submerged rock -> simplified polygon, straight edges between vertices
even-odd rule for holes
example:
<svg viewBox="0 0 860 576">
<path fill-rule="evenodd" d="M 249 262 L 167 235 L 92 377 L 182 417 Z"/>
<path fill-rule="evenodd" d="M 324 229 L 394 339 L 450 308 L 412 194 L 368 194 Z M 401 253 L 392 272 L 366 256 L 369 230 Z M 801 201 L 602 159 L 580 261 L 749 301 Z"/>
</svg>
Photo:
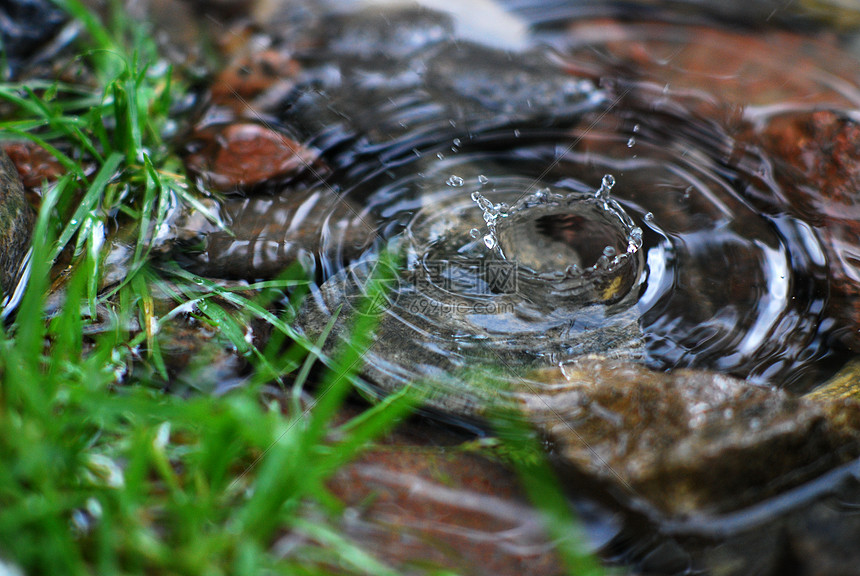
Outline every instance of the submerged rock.
<svg viewBox="0 0 860 576">
<path fill-rule="evenodd" d="M 778 205 L 787 205 L 797 213 L 804 216 L 819 236 L 831 274 L 830 289 L 833 312 L 847 324 L 833 336 L 853 350 L 860 349 L 860 219 L 860 124 L 853 115 L 845 111 L 819 110 L 820 111 L 782 114 L 769 120 L 761 132 L 761 145 L 774 160 L 773 173 L 781 185 L 785 198 L 760 199 Z"/>
<path fill-rule="evenodd" d="M 766 387 L 756 387 L 730 376 L 686 369 L 664 374 L 627 362 L 591 356 L 563 365 L 560 370 L 545 370 L 537 378 L 551 384 L 542 391 L 523 395 L 523 414 L 554 441 L 556 454 L 563 463 L 613 486 L 614 491 L 670 517 L 720 513 L 753 504 L 807 481 L 860 455 L 860 403 L 840 400 L 814 402 Z"/>
<path fill-rule="evenodd" d="M 243 197 L 234 196 L 226 199 L 218 205 L 223 228 L 218 227 L 195 214 L 177 223 L 182 240 L 175 256 L 183 265 L 201 275 L 219 278 L 246 279 L 261 279 L 274 278 L 295 264 L 302 265 L 309 274 L 315 269 L 320 243 L 319 228 L 326 221 L 340 222 L 335 231 L 343 236 L 343 257 L 350 258 L 364 248 L 368 238 L 375 233 L 362 209 L 328 189 L 309 192 L 303 189 L 288 189 L 280 192 Z"/>
<path fill-rule="evenodd" d="M 339 471 L 328 483 L 331 491 L 346 507 L 338 526 L 346 537 L 404 574 L 425 574 L 419 567 L 453 570 L 465 576 L 518 576 L 523 574 L 560 575 L 567 573 L 554 550 L 554 544 L 545 534 L 539 512 L 528 503 L 516 478 L 504 464 L 480 456 L 463 443 L 464 438 L 437 426 L 413 422 L 410 427 L 395 432 Z"/>
<path fill-rule="evenodd" d="M 0 291 L 7 298 L 14 289 L 20 273 L 21 264 L 29 248 L 34 218 L 32 210 L 25 198 L 22 183 L 14 166 L 4 151 L 0 150 Z"/>
<path fill-rule="evenodd" d="M 238 57 L 217 75 L 210 90 L 213 103 L 230 107 L 237 113 L 254 113 L 256 108 L 254 104 L 257 98 L 264 98 L 271 93 L 279 94 L 292 88 L 294 80 L 300 69 L 298 64 L 287 52 L 269 49 Z"/>
<path fill-rule="evenodd" d="M 322 167 L 313 165 L 319 154 L 292 139 L 286 134 L 267 125 L 249 122 L 220 125 L 210 125 L 195 132 L 187 146 L 186 165 L 189 171 L 197 175 L 206 183 L 223 192 L 231 192 L 274 180 L 287 180 L 307 170 L 315 173 Z"/>
</svg>

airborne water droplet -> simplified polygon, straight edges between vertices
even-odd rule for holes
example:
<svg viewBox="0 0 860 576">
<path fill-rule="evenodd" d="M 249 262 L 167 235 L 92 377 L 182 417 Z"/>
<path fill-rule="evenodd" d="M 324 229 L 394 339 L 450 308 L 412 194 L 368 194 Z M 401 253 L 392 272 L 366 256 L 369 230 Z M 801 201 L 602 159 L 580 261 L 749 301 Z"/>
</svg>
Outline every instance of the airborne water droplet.
<svg viewBox="0 0 860 576">
<path fill-rule="evenodd" d="M 635 138 L 632 137 L 628 140 L 627 145 L 628 148 L 632 148 L 636 143 Z"/>
<path fill-rule="evenodd" d="M 602 182 L 600 187 L 594 195 L 599 199 L 608 200 L 610 195 L 611 190 L 615 183 L 615 179 L 611 174 L 607 174 L 603 177 Z"/>
<path fill-rule="evenodd" d="M 485 185 L 489 182 L 489 178 L 482 174 L 478 176 L 478 181 L 481 185 Z"/>
<path fill-rule="evenodd" d="M 476 228 L 472 228 L 470 231 L 470 236 L 473 238 L 478 238 L 479 234 L 480 236 L 480 231 Z"/>
<path fill-rule="evenodd" d="M 647 212 L 644 217 L 645 221 L 650 223 L 654 221 L 654 214 L 651 212 Z"/>
<path fill-rule="evenodd" d="M 451 175 L 446 182 L 447 185 L 453 187 L 462 187 L 465 183 L 464 179 L 456 175 Z"/>
<path fill-rule="evenodd" d="M 488 234 L 484 236 L 483 240 L 486 247 L 491 250 L 495 248 L 497 243 L 495 238 L 492 234 Z"/>
</svg>

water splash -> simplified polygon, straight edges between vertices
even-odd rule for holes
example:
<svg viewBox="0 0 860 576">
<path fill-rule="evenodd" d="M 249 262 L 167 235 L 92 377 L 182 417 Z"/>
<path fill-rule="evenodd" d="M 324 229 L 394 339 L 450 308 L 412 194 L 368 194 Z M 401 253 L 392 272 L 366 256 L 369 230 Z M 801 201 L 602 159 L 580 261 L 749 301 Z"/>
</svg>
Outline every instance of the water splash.
<svg viewBox="0 0 860 576">
<path fill-rule="evenodd" d="M 603 177 L 600 188 L 596 191 L 595 196 L 597 198 L 606 201 L 610 199 L 611 191 L 615 184 L 615 180 L 614 176 L 610 174 L 607 174 Z"/>
<path fill-rule="evenodd" d="M 505 257 L 499 244 L 496 229 L 497 223 L 500 218 L 506 218 L 508 215 L 508 205 L 504 203 L 494 203 L 487 198 L 479 191 L 476 190 L 471 193 L 471 198 L 478 206 L 481 210 L 483 219 L 487 225 L 488 231 L 483 237 L 483 241 L 486 247 L 490 250 L 498 250 L 498 254 L 503 258 Z"/>
</svg>

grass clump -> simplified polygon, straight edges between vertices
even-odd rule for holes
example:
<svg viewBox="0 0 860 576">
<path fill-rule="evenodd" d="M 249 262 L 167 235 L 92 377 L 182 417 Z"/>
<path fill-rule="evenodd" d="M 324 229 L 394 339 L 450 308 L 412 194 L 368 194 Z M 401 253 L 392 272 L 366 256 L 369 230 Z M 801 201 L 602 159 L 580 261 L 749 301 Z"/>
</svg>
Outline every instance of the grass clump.
<svg viewBox="0 0 860 576">
<path fill-rule="evenodd" d="M 277 317 L 266 305 L 307 282 L 299 276 L 251 285 L 226 287 L 173 266 L 153 263 L 152 254 L 173 210 L 183 204 L 205 212 L 205 208 L 185 180 L 181 163 L 167 141 L 176 128 L 172 110 L 186 90 L 175 71 L 158 58 L 156 46 L 146 28 L 115 9 L 110 30 L 78 0 L 56 0 L 86 29 L 89 48 L 78 57 L 87 73 L 82 83 L 39 81 L 0 84 L 0 98 L 15 114 L 0 122 L 0 139 L 32 141 L 52 154 L 66 171 L 57 182 L 43 184 L 27 287 L 10 324 L 0 327 L 0 561 L 21 568 L 25 573 L 78 574 L 393 574 L 391 570 L 341 536 L 325 512 L 340 512 L 340 505 L 324 485 L 331 475 L 411 410 L 413 399 L 399 394 L 342 423 L 334 417 L 351 388 L 374 317 L 360 314 L 353 341 L 341 356 L 326 359 L 327 371 L 312 403 L 304 403 L 300 393 L 323 344 L 302 342 L 289 327 L 289 316 Z M 164 393 L 157 385 L 171 378 L 159 346 L 161 331 L 179 316 L 190 316 L 214 326 L 255 368 L 249 384 L 222 396 L 196 394 L 186 398 Z M 129 230 L 131 250 L 118 281 L 105 282 L 106 244 L 112 235 Z M 287 408 L 262 400 L 261 388 L 270 381 L 293 387 Z M 267 324 L 273 335 L 262 350 L 247 341 L 242 327 L 253 320 Z M 174 301 L 172 309 L 159 315 L 154 304 L 156 291 Z M 278 553 L 275 541 L 291 537 L 290 554 Z M 560 535 L 565 517 L 554 515 L 553 535 Z"/>
</svg>

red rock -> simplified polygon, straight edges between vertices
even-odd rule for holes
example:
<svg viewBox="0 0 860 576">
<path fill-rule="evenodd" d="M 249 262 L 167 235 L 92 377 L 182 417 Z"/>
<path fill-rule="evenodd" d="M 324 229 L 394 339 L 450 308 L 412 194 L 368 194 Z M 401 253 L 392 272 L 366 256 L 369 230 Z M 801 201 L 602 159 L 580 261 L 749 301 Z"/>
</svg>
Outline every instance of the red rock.
<svg viewBox="0 0 860 576">
<path fill-rule="evenodd" d="M 299 64 L 287 54 L 274 50 L 267 50 L 239 58 L 222 71 L 216 78 L 211 89 L 212 101 L 216 104 L 228 106 L 239 112 L 252 107 L 252 101 L 265 92 L 279 85 L 285 88 L 292 86 L 292 80 L 300 70 Z"/>
<path fill-rule="evenodd" d="M 546 537 L 538 512 L 525 500 L 515 475 L 507 467 L 458 448 L 437 445 L 445 440 L 445 431 L 436 428 L 420 436 L 413 425 L 409 432 L 397 432 L 338 472 L 329 483 L 330 490 L 349 508 L 340 527 L 344 535 L 384 562 L 408 572 L 410 566 L 436 567 L 471 576 L 517 576 L 524 574 L 560 575 L 565 573 L 553 545 Z"/>
<path fill-rule="evenodd" d="M 742 107 L 779 105 L 856 107 L 850 95 L 841 93 L 838 76 L 856 68 L 857 62 L 834 44 L 822 38 L 774 29 L 761 30 L 753 34 L 746 30 L 653 22 L 620 23 L 612 20 L 590 19 L 576 22 L 570 29 L 570 37 L 577 39 L 566 65 L 575 73 L 600 74 L 607 64 L 617 69 L 621 75 L 638 80 L 639 89 L 651 89 L 658 97 L 664 89 L 672 99 L 682 101 L 691 110 L 710 117 L 726 115 L 730 122 Z"/>
<path fill-rule="evenodd" d="M 16 141 L 3 143 L 3 148 L 15 166 L 26 188 L 37 188 L 45 181 L 52 182 L 57 180 L 65 173 L 65 169 L 53 155 L 41 146 L 29 141 Z"/>
<path fill-rule="evenodd" d="M 808 113 L 790 114 L 773 118 L 761 132 L 762 146 L 777 162 L 774 173 L 792 209 L 814 226 L 826 253 L 831 275 L 831 303 L 835 306 L 837 315 L 851 327 L 850 333 L 840 334 L 842 341 L 856 348 L 860 347 L 860 194 L 860 124 L 845 116 L 829 110 Z"/>
<path fill-rule="evenodd" d="M 207 126 L 194 134 L 188 147 L 190 152 L 185 159 L 188 170 L 198 175 L 207 183 L 224 192 L 256 185 L 272 179 L 288 179 L 304 171 L 317 159 L 317 153 L 268 126 L 249 122 Z"/>
</svg>

